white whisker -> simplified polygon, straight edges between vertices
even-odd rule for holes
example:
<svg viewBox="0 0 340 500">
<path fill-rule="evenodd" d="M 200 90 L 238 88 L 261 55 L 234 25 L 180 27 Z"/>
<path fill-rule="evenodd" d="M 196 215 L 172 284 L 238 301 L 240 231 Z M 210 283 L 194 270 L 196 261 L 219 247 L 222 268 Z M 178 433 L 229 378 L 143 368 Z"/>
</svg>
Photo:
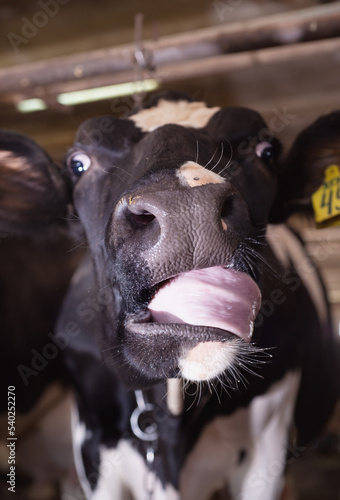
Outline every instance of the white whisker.
<svg viewBox="0 0 340 500">
<path fill-rule="evenodd" d="M 204 166 L 205 169 L 212 161 L 213 160 L 218 149 L 218 148 L 217 146 L 211 158 Z"/>
<path fill-rule="evenodd" d="M 195 162 L 196 164 L 198 163 L 199 155 L 199 143 L 197 139 L 196 141 L 196 158 Z"/>
<path fill-rule="evenodd" d="M 230 157 L 227 163 L 222 169 L 219 173 L 219 175 L 222 175 L 228 168 L 231 163 L 231 162 L 233 155 L 233 149 L 231 143 L 227 140 L 228 143 L 230 147 Z"/>
<path fill-rule="evenodd" d="M 217 166 L 218 166 L 222 159 L 224 151 L 224 145 L 222 141 L 221 143 L 221 153 L 218 161 L 211 170 L 212 171 L 214 171 Z"/>
</svg>

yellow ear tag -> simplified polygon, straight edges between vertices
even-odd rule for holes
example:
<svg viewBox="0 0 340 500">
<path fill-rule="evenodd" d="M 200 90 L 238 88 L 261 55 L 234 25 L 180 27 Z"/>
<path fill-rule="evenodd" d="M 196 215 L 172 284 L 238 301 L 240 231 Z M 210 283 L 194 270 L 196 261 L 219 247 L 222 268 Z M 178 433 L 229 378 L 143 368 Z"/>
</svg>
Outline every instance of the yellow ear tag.
<svg viewBox="0 0 340 500">
<path fill-rule="evenodd" d="M 340 225 L 340 171 L 338 165 L 330 165 L 325 171 L 325 175 L 323 183 L 312 196 L 312 202 L 315 220 L 319 228 L 324 227 L 328 227 Z"/>
</svg>

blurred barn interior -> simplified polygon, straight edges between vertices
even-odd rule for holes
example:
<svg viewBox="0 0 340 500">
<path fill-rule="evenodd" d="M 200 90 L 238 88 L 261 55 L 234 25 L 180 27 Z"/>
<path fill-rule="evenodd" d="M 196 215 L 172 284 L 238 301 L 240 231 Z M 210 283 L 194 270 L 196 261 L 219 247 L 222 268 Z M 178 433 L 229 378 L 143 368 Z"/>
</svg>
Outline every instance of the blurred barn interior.
<svg viewBox="0 0 340 500">
<path fill-rule="evenodd" d="M 101 114 L 125 115 L 148 93 L 154 90 L 180 89 L 212 105 L 239 105 L 251 107 L 262 113 L 269 125 L 287 148 L 298 132 L 317 117 L 340 107 L 340 1 L 282 0 L 273 2 L 261 0 L 175 0 L 171 2 L 98 0 L 2 0 L 0 4 L 0 129 L 10 129 L 31 136 L 59 161 L 72 143 L 77 128 L 84 119 Z M 292 455 L 290 468 L 291 498 L 306 500 L 334 500 L 340 498 L 340 416 L 335 414 L 324 440 L 312 449 Z M 319 264 L 327 286 L 328 294 L 334 315 L 334 328 L 339 335 L 340 315 L 340 227 L 317 230 L 306 220 L 293 220 L 292 224 L 301 230 L 312 255 Z M 66 93 L 109 87 L 101 98 L 78 95 L 79 101 L 61 99 Z M 23 431 L 28 441 L 22 455 L 27 463 L 33 455 L 29 447 L 29 434 L 39 422 L 35 417 Z M 138 81 L 141 92 L 132 95 L 129 89 L 110 86 Z M 40 486 L 30 498 L 56 498 Z M 56 422 L 60 422 L 64 407 L 56 395 Z M 0 447 L 0 463 L 2 467 L 4 450 Z"/>
</svg>

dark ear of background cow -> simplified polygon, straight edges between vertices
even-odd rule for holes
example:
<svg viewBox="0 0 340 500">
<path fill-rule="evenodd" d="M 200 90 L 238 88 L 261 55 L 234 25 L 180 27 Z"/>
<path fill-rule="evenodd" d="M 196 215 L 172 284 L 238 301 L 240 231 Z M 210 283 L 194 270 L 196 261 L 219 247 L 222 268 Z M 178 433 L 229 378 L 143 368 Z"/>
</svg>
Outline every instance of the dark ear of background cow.
<svg viewBox="0 0 340 500">
<path fill-rule="evenodd" d="M 61 170 L 35 142 L 21 135 L 10 132 L 0 131 L 0 303 L 1 337 L 4 348 L 0 350 L 0 365 L 4 376 L 1 377 L 1 393 L 5 394 L 8 386 L 16 386 L 17 412 L 29 410 L 40 397 L 48 384 L 60 380 L 63 370 L 60 349 L 51 338 L 54 324 L 71 276 L 79 261 L 79 251 L 71 251 L 75 245 L 66 233 L 67 225 L 66 215 L 68 198 L 67 182 L 61 177 Z M 6 401 L 2 397 L 0 410 L 5 411 L 7 407 Z"/>
<path fill-rule="evenodd" d="M 300 133 L 279 166 L 279 188 L 278 197 L 272 211 L 271 218 L 272 222 L 282 222 L 294 212 L 300 212 L 312 215 L 311 195 L 319 188 L 323 181 L 326 168 L 334 164 L 339 165 L 340 159 L 340 109 L 320 117 Z"/>
<path fill-rule="evenodd" d="M 44 230 L 44 238 L 48 229 L 52 233 L 53 227 L 57 225 L 60 227 L 64 220 L 65 225 L 68 196 L 67 182 L 62 176 L 62 167 L 53 162 L 46 152 L 32 140 L 24 136 L 12 132 L 0 131 L 0 230 L 5 233 L 20 235 L 26 235 L 30 237 Z"/>
</svg>

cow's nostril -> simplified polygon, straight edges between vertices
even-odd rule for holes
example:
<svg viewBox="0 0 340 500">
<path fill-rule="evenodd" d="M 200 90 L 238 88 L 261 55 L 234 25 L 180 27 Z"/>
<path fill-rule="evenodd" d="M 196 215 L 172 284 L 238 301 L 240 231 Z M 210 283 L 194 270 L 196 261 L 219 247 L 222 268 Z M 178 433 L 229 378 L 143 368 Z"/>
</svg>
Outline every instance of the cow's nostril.
<svg viewBox="0 0 340 500">
<path fill-rule="evenodd" d="M 226 219 L 231 215 L 233 206 L 233 200 L 230 196 L 229 198 L 225 200 L 222 206 L 221 211 L 221 218 L 222 220 Z"/>
<path fill-rule="evenodd" d="M 142 210 L 140 213 L 135 213 L 130 211 L 128 216 L 130 221 L 136 225 L 137 226 L 146 226 L 150 224 L 155 218 L 155 216 L 151 213 L 147 211 Z"/>
</svg>

